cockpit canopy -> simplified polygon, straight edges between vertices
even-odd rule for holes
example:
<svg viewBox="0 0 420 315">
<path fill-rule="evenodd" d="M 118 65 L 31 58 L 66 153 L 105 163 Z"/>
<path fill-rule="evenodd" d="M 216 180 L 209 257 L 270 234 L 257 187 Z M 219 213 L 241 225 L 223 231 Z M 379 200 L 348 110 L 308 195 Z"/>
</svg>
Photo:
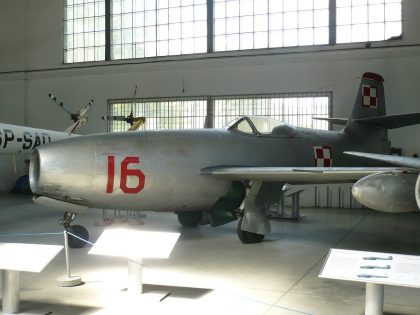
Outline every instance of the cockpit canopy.
<svg viewBox="0 0 420 315">
<path fill-rule="evenodd" d="M 282 137 L 291 137 L 297 133 L 296 127 L 295 127 L 283 122 L 273 119 L 267 117 L 257 116 L 244 116 L 235 119 L 226 125 L 225 128 L 232 131 L 241 133 L 258 135 L 259 136 Z"/>
</svg>

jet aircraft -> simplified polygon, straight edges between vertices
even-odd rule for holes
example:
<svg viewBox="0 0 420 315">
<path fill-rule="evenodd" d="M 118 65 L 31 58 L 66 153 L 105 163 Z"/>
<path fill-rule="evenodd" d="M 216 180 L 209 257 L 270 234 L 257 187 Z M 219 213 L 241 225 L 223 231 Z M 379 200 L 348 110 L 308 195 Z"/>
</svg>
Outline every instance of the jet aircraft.
<svg viewBox="0 0 420 315">
<path fill-rule="evenodd" d="M 42 144 L 50 143 L 50 142 L 69 137 L 70 134 L 66 132 L 60 132 L 42 129 L 32 128 L 24 126 L 0 123 L 0 154 L 7 154 L 30 153 L 33 149 Z"/>
<path fill-rule="evenodd" d="M 260 243 L 270 232 L 270 224 L 264 212 L 266 208 L 276 202 L 284 184 L 353 182 L 367 175 L 396 168 L 378 168 L 378 162 L 363 161 L 342 153 L 345 151 L 363 151 L 380 154 L 389 153 L 390 145 L 387 136 L 387 129 L 420 123 L 420 114 L 410 114 L 386 116 L 383 78 L 377 74 L 368 72 L 363 74 L 351 116 L 342 131 L 326 131 L 295 127 L 272 119 L 247 116 L 238 118 L 222 129 L 181 130 L 132 132 L 109 134 L 97 134 L 58 141 L 38 148 L 33 152 L 30 170 L 30 184 L 37 203 L 66 212 L 62 221 L 64 227 L 86 239 L 88 231 L 80 225 L 71 225 L 77 213 L 84 213 L 89 208 L 110 208 L 126 210 L 157 211 L 175 212 L 182 226 L 196 226 L 202 221 L 204 216 L 213 227 L 239 219 L 237 233 L 243 243 Z M 84 242 L 73 242 L 73 247 L 82 247 Z M 343 120 L 331 119 L 342 124 Z"/>
<path fill-rule="evenodd" d="M 64 107 L 62 102 L 58 104 L 56 97 L 49 93 L 50 98 L 71 116 L 73 123 L 67 128 L 63 132 L 41 129 L 9 124 L 0 123 L 0 154 L 8 154 L 31 153 L 33 149 L 42 144 L 46 144 L 57 140 L 67 138 L 74 135 L 74 133 L 88 121 L 89 116 L 86 115 L 87 110 L 92 106 L 93 100 L 90 101 L 88 105 L 84 106 L 77 114 L 73 114 Z"/>
</svg>

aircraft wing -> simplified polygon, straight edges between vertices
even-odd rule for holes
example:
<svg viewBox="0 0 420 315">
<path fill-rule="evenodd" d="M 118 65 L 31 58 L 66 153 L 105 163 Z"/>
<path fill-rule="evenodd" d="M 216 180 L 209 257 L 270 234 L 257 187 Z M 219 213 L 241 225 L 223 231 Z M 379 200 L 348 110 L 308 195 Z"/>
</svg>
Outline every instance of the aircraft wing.
<svg viewBox="0 0 420 315">
<path fill-rule="evenodd" d="M 369 153 L 360 152 L 346 151 L 345 154 L 360 157 L 378 161 L 386 162 L 392 164 L 400 166 L 412 168 L 416 169 L 420 169 L 420 159 L 411 157 L 396 156 L 392 155 L 388 155 Z"/>
<path fill-rule="evenodd" d="M 419 172 L 408 168 L 386 167 L 231 167 L 222 166 L 218 167 L 212 167 L 201 169 L 201 175 L 228 180 L 254 180 L 272 182 L 282 182 L 290 184 L 312 184 L 335 183 L 349 183 L 354 182 L 366 176 L 382 172 L 403 171 L 412 171 Z"/>
</svg>

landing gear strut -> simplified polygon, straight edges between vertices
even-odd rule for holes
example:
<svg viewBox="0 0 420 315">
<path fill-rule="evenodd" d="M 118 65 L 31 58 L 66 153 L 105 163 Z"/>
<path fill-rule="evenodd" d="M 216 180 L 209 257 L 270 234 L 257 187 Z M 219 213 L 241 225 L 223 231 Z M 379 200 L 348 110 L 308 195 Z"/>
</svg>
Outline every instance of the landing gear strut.
<svg viewBox="0 0 420 315">
<path fill-rule="evenodd" d="M 68 235 L 68 244 L 70 248 L 83 248 L 86 244 L 84 240 L 88 241 L 89 239 L 89 234 L 86 228 L 80 225 L 72 225 L 70 224 L 74 221 L 76 214 L 74 213 L 66 212 L 64 215 L 63 219 L 60 220 L 60 224 L 62 224 L 67 232 L 72 233 Z M 70 235 L 73 234 L 77 236 L 77 237 Z"/>
<path fill-rule="evenodd" d="M 237 234 L 242 243 L 247 244 L 259 243 L 262 242 L 265 236 L 270 234 L 271 228 L 269 220 L 264 216 L 264 205 L 257 201 L 258 197 L 263 200 L 264 195 L 269 195 L 270 191 L 266 192 L 268 189 L 263 187 L 263 183 L 259 181 L 255 181 L 250 187 L 243 203 L 243 208 L 237 228 Z"/>
</svg>

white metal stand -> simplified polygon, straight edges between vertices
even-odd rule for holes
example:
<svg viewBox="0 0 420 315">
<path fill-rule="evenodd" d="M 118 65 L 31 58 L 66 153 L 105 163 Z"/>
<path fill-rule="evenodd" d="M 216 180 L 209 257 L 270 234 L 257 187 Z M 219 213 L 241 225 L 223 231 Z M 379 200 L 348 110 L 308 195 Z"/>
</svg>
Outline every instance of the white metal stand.
<svg viewBox="0 0 420 315">
<path fill-rule="evenodd" d="M 4 314 L 15 314 L 19 312 L 19 300 L 20 284 L 20 280 L 19 271 L 11 270 L 2 270 L 2 287 L 3 297 L 2 306 L 2 310 Z"/>
<path fill-rule="evenodd" d="M 142 282 L 143 260 L 149 258 L 158 259 L 167 259 L 174 247 L 181 233 L 156 232 L 132 230 L 128 229 L 110 229 L 104 231 L 89 252 L 89 254 L 110 256 L 119 257 L 123 257 L 128 260 L 127 289 L 128 296 L 139 298 L 143 292 L 142 287 Z"/>
<path fill-rule="evenodd" d="M 382 284 L 370 283 L 366 283 L 366 292 L 365 311 L 365 315 L 383 315 L 384 293 L 384 285 Z"/>
<path fill-rule="evenodd" d="M 34 272 L 40 273 L 46 266 L 61 250 L 64 246 L 15 243 L 0 243 L 0 270 L 2 270 L 2 308 L 3 314 L 15 314 L 19 312 L 20 275 L 19 271 Z"/>
<path fill-rule="evenodd" d="M 142 260 L 141 258 L 137 258 L 136 260 L 129 259 L 128 262 L 128 282 L 127 289 L 130 296 L 134 296 L 138 295 L 142 293 L 142 273 L 143 269 Z"/>
</svg>

